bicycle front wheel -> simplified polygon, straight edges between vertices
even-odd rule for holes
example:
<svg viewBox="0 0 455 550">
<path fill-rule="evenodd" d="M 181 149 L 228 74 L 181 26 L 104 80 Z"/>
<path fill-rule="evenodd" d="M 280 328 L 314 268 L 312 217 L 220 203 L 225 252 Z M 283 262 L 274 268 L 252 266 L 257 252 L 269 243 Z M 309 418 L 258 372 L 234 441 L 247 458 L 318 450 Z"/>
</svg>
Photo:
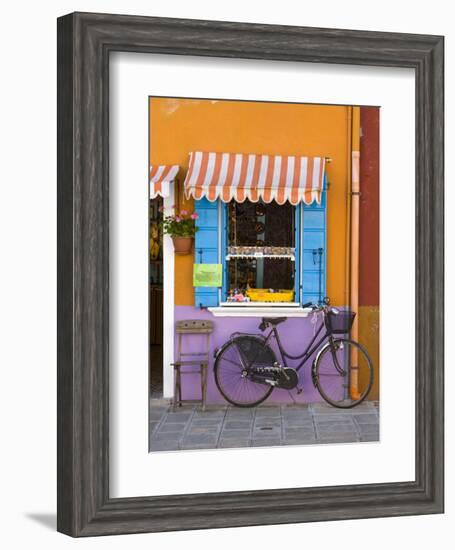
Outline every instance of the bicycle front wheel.
<svg viewBox="0 0 455 550">
<path fill-rule="evenodd" d="M 351 408 L 361 403 L 368 395 L 373 384 L 374 374 L 371 360 L 366 350 L 357 342 L 347 339 L 335 339 L 326 344 L 318 354 L 313 367 L 313 382 L 324 400 L 336 408 Z"/>
<path fill-rule="evenodd" d="M 273 386 L 266 383 L 258 382 L 252 379 L 252 370 L 256 367 L 270 367 L 274 365 L 276 358 L 272 350 L 259 338 L 252 336 L 240 336 L 230 341 L 221 348 L 216 358 L 214 368 L 215 381 L 219 391 L 228 402 L 239 407 L 253 407 L 263 402 L 273 390 Z"/>
</svg>

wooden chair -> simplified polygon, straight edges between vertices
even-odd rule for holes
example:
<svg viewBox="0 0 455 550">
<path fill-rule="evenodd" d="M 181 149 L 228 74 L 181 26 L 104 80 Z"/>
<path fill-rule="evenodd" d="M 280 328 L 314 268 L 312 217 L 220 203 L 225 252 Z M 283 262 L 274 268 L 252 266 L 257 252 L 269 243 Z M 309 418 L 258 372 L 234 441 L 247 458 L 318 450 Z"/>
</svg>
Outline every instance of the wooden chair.
<svg viewBox="0 0 455 550">
<path fill-rule="evenodd" d="M 177 352 L 177 360 L 170 365 L 174 367 L 174 395 L 173 406 L 174 410 L 185 402 L 196 402 L 202 404 L 202 410 L 205 410 L 206 403 L 207 375 L 209 362 L 210 336 L 213 330 L 213 322 L 208 320 L 184 320 L 176 322 L 176 333 L 178 337 Z M 182 400 L 182 376 L 187 374 L 200 374 L 201 378 L 201 400 Z M 193 352 L 183 350 L 183 340 L 191 336 L 205 336 L 205 350 Z M 190 370 L 183 368 L 188 366 Z"/>
</svg>

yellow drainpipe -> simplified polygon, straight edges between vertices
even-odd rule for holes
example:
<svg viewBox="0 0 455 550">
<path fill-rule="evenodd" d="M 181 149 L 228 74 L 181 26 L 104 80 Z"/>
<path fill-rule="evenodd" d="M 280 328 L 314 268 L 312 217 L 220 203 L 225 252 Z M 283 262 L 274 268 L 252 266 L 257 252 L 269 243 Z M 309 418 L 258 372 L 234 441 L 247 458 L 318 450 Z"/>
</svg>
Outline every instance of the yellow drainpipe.
<svg viewBox="0 0 455 550">
<path fill-rule="evenodd" d="M 354 341 L 358 341 L 359 285 L 359 241 L 360 237 L 359 226 L 360 186 L 360 179 L 359 175 L 360 163 L 360 107 L 353 107 L 352 112 L 352 132 L 351 137 L 352 141 L 351 150 L 352 159 L 351 180 L 351 206 L 350 210 L 351 234 L 350 257 L 350 308 L 356 315 L 351 331 L 351 337 Z M 350 394 L 353 399 L 359 399 L 358 376 L 358 357 L 357 348 L 351 349 L 351 373 Z"/>
</svg>

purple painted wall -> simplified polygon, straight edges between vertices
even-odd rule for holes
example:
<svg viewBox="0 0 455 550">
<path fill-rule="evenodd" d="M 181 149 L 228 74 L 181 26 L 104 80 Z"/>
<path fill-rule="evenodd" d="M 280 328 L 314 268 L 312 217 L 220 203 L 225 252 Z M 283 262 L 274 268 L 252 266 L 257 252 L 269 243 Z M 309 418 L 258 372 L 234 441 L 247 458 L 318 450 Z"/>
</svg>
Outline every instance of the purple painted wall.
<svg viewBox="0 0 455 550">
<path fill-rule="evenodd" d="M 208 319 L 214 322 L 214 331 L 211 336 L 211 344 L 207 396 L 207 403 L 225 403 L 215 384 L 213 369 L 214 360 L 213 355 L 215 349 L 222 346 L 233 332 L 260 333 L 258 326 L 261 318 L 221 317 L 215 317 L 208 311 L 189 306 L 175 306 L 175 321 L 194 319 Z M 278 328 L 283 346 L 289 353 L 294 355 L 302 353 L 304 347 L 312 338 L 315 325 L 311 321 L 311 317 L 305 318 L 290 318 L 284 323 L 280 324 Z M 317 402 L 323 400 L 313 385 L 311 378 L 311 360 L 299 371 L 299 385 L 304 388 L 301 394 L 297 395 L 296 390 L 288 391 L 276 388 L 265 403 L 292 403 L 293 399 L 299 403 Z M 200 397 L 200 377 L 196 375 L 185 375 L 182 382 L 184 399 L 195 399 Z M 183 336 L 184 350 L 194 351 L 200 346 L 205 346 L 205 335 L 192 335 L 188 337 Z M 295 362 L 289 361 L 287 365 L 293 367 Z M 279 352 L 275 349 L 279 361 L 280 359 Z"/>
</svg>

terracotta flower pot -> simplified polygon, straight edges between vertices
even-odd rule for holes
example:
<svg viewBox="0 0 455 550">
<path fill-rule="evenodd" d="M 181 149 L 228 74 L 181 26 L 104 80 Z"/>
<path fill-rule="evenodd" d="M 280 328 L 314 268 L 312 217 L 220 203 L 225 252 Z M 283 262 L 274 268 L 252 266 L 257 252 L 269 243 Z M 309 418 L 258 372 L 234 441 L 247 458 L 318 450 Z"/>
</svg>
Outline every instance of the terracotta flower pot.
<svg viewBox="0 0 455 550">
<path fill-rule="evenodd" d="M 176 255 L 187 255 L 191 253 L 192 249 L 193 241 L 193 237 L 189 236 L 172 236 L 173 246 L 174 244 L 174 250 Z"/>
</svg>

